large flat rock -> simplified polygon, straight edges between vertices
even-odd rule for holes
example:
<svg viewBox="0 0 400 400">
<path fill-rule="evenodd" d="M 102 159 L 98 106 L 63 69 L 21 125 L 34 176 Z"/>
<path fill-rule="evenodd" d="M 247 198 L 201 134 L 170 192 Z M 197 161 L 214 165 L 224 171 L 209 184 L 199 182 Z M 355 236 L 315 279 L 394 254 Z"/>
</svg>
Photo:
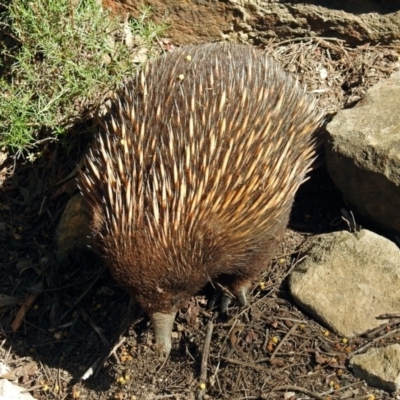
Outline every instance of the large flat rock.
<svg viewBox="0 0 400 400">
<path fill-rule="evenodd" d="M 333 331 L 345 337 L 352 337 L 362 334 L 388 321 L 376 318 L 381 314 L 400 311 L 400 249 L 391 241 L 372 232 L 364 230 L 355 234 L 343 231 L 317 236 L 308 252 L 306 259 L 293 272 L 290 277 L 289 286 L 296 303 Z"/>
</svg>

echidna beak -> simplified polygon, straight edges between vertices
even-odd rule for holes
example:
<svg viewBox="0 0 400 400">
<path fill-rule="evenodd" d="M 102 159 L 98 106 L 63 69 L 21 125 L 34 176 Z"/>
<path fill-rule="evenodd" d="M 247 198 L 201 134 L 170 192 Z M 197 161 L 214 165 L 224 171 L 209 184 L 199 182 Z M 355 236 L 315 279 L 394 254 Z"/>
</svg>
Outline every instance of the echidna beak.
<svg viewBox="0 0 400 400">
<path fill-rule="evenodd" d="M 169 356 L 171 349 L 171 340 L 172 330 L 176 312 L 168 314 L 167 313 L 155 312 L 150 317 L 152 321 L 155 337 L 155 346 L 156 352 L 159 358 L 166 358 Z"/>
</svg>

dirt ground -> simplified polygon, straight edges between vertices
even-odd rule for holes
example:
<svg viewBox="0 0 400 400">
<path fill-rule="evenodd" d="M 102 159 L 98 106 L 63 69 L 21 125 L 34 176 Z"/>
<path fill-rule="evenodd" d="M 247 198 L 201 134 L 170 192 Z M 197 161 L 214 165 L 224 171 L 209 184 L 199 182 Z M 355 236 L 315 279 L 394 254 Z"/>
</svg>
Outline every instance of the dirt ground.
<svg viewBox="0 0 400 400">
<path fill-rule="evenodd" d="M 377 346 L 400 342 L 400 336 L 386 334 L 400 326 L 399 320 L 395 320 L 375 331 L 351 340 L 335 336 L 298 308 L 287 290 L 287 277 L 301 259 L 301 246 L 310 236 L 348 228 L 342 217 L 342 209 L 347 209 L 324 167 L 322 153 L 320 165 L 298 192 L 289 227 L 276 257 L 250 293 L 248 305 L 242 309 L 233 304 L 224 320 L 216 310 L 206 310 L 208 287 L 179 312 L 174 328 L 173 349 L 170 358 L 163 363 L 154 355 L 152 329 L 148 319 L 113 280 L 100 259 L 87 252 L 73 255 L 68 263 L 59 266 L 55 259 L 55 231 L 66 204 L 75 189 L 72 180 L 67 180 L 79 160 L 92 132 L 89 124 L 77 126 L 66 145 L 50 144 L 43 148 L 43 157 L 34 163 L 22 162 L 7 165 L 0 170 L 0 357 L 12 370 L 8 377 L 24 387 L 37 399 L 138 399 L 289 399 L 303 398 L 326 399 L 364 399 L 397 398 L 397 394 L 389 394 L 370 387 L 353 376 L 347 365 L 349 355 L 369 344 Z M 365 93 L 366 89 L 398 68 L 399 49 L 377 46 L 348 49 L 340 42 L 328 42 L 323 39 L 296 43 L 271 44 L 269 51 L 290 70 L 301 74 L 303 81 L 314 90 L 329 117 L 341 108 L 353 106 Z M 211 342 L 202 363 L 202 356 L 205 343 L 211 333 Z"/>
</svg>

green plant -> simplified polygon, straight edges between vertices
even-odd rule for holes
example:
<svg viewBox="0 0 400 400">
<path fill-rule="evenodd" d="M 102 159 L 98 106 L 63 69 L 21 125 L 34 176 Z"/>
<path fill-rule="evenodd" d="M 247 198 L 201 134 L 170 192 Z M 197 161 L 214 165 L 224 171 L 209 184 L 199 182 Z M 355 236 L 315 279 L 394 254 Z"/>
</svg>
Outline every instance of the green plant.
<svg viewBox="0 0 400 400">
<path fill-rule="evenodd" d="M 124 23 L 110 17 L 109 13 L 103 9 L 97 0 L 34 0 L 12 0 L 3 15 L 0 32 L 11 29 L 19 44 L 11 50 L 3 49 L 1 58 L 11 60 L 8 67 L 3 67 L 3 74 L 0 78 L 0 147 L 6 146 L 15 156 L 26 155 L 34 151 L 39 140 L 55 140 L 76 122 L 91 115 L 107 94 L 127 77 L 135 73 L 139 63 L 133 62 L 135 53 L 140 46 L 150 49 L 155 39 L 164 29 L 148 21 L 149 10 L 144 10 L 141 18 Z"/>
</svg>

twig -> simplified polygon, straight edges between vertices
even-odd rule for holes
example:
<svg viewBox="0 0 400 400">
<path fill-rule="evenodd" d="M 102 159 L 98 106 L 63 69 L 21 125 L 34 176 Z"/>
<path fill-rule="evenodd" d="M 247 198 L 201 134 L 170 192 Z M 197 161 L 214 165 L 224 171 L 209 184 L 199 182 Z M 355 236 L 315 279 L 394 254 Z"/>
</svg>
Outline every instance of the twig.
<svg viewBox="0 0 400 400">
<path fill-rule="evenodd" d="M 11 329 L 14 333 L 15 332 L 19 329 L 21 325 L 24 320 L 27 313 L 30 309 L 37 298 L 42 291 L 42 286 L 41 284 L 30 293 L 25 300 L 18 311 L 11 325 Z"/>
<path fill-rule="evenodd" d="M 307 325 L 309 322 L 306 320 L 291 318 L 284 317 L 278 316 L 274 316 L 274 319 L 278 320 L 289 321 L 295 323 L 303 324 Z"/>
<path fill-rule="evenodd" d="M 267 327 L 265 330 L 265 337 L 264 341 L 262 345 L 262 349 L 264 350 L 267 346 L 269 339 L 269 330 Z"/>
<path fill-rule="evenodd" d="M 387 314 L 383 314 L 376 317 L 376 319 L 385 319 L 400 318 L 400 313 L 385 313 Z"/>
<path fill-rule="evenodd" d="M 346 385 L 334 390 L 336 392 L 342 391 L 360 384 L 363 384 L 363 381 L 357 381 L 359 382 L 354 382 L 350 384 Z M 320 395 L 325 396 L 331 393 L 332 393 L 333 389 L 329 389 L 331 390 L 321 393 L 320 394 Z M 352 400 L 354 400 L 353 398 Z"/>
<path fill-rule="evenodd" d="M 209 354 L 211 341 L 211 337 L 213 332 L 214 325 L 212 321 L 213 320 L 209 320 L 207 326 L 206 334 L 204 344 L 202 358 L 201 362 L 200 387 L 200 391 L 197 397 L 199 400 L 203 399 L 204 396 L 206 391 L 206 387 L 202 388 L 203 384 L 205 387 L 205 384 L 207 380 L 207 370 Z"/>
<path fill-rule="evenodd" d="M 81 380 L 85 380 L 89 378 L 90 376 L 94 375 L 94 377 L 96 377 L 101 368 L 105 361 L 109 358 L 111 354 L 114 354 L 117 349 L 125 342 L 126 338 L 124 336 L 111 350 L 107 350 L 107 352 L 93 363 L 84 374 L 81 379 Z"/>
<path fill-rule="evenodd" d="M 375 343 L 385 338 L 397 333 L 400 333 L 400 328 L 388 332 L 387 333 L 376 338 L 372 340 L 363 346 L 348 354 L 348 356 L 349 358 L 363 351 L 374 344 Z"/>
<path fill-rule="evenodd" d="M 286 273 L 284 275 L 282 279 L 283 280 L 285 280 L 292 272 L 297 265 L 304 260 L 307 256 L 304 256 L 296 260 Z"/>
<path fill-rule="evenodd" d="M 306 394 L 319 400 L 325 400 L 325 397 L 324 397 L 305 388 L 296 386 L 289 385 L 285 385 L 283 386 L 279 386 L 274 388 L 273 391 L 294 391 Z"/>
<path fill-rule="evenodd" d="M 232 359 L 224 357 L 220 357 L 220 359 L 229 363 L 242 366 L 249 367 L 256 370 L 267 372 L 269 371 L 270 373 L 270 369 L 269 368 L 265 368 L 251 363 L 243 362 L 239 360 Z"/>
<path fill-rule="evenodd" d="M 295 330 L 297 328 L 298 324 L 294 324 L 275 348 L 272 354 L 271 355 L 270 360 L 272 363 L 272 361 L 282 345 Z"/>
<path fill-rule="evenodd" d="M 345 40 L 335 38 L 323 37 L 314 37 L 311 36 L 307 37 L 301 37 L 289 39 L 279 42 L 275 44 L 276 47 L 281 46 L 284 44 L 296 42 L 306 40 L 310 41 L 317 40 L 321 40 L 321 39 L 326 41 L 328 40 L 340 42 L 345 43 Z"/>
<path fill-rule="evenodd" d="M 201 370 L 200 381 L 205 383 L 207 379 L 207 368 L 209 353 L 211 341 L 211 337 L 213 332 L 214 325 L 212 321 L 210 320 L 209 319 L 207 326 L 206 334 L 204 344 L 202 357 L 201 366 Z"/>
<path fill-rule="evenodd" d="M 109 342 L 103 333 L 101 328 L 95 324 L 95 323 L 83 309 L 81 309 L 79 310 L 83 317 L 86 318 L 91 326 L 98 335 L 102 341 L 104 345 L 108 347 L 110 344 Z"/>
</svg>

